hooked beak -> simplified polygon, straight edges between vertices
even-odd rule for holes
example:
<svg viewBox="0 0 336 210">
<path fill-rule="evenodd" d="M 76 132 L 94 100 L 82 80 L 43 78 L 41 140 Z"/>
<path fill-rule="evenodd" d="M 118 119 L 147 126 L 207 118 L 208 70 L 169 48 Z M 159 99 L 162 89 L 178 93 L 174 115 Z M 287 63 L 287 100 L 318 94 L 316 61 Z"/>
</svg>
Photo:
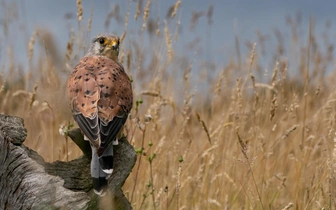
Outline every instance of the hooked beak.
<svg viewBox="0 0 336 210">
<path fill-rule="evenodd" d="M 116 40 L 112 40 L 108 45 L 109 48 L 114 50 L 118 50 L 119 46 L 118 47 L 118 42 Z"/>
</svg>

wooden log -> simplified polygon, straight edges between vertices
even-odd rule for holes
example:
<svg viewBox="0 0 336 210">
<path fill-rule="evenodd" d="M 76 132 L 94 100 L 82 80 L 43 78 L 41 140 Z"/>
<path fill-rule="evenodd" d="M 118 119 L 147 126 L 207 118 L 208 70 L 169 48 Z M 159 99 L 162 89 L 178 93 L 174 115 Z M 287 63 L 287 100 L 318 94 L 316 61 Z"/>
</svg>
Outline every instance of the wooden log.
<svg viewBox="0 0 336 210">
<path fill-rule="evenodd" d="M 114 164 L 115 168 L 111 178 L 109 180 L 109 192 L 105 197 L 101 198 L 93 193 L 92 188 L 92 183 L 90 175 L 90 154 L 89 143 L 83 139 L 81 132 L 77 129 L 69 131 L 69 135 L 82 150 L 84 155 L 74 160 L 68 162 L 58 161 L 51 163 L 47 163 L 39 154 L 23 145 L 24 140 L 26 139 L 27 134 L 22 118 L 4 115 L 0 115 L 0 209 L 132 209 L 131 204 L 124 195 L 121 188 L 129 175 L 136 161 L 136 153 L 125 137 L 119 140 L 119 145 L 114 146 L 115 161 Z"/>
</svg>

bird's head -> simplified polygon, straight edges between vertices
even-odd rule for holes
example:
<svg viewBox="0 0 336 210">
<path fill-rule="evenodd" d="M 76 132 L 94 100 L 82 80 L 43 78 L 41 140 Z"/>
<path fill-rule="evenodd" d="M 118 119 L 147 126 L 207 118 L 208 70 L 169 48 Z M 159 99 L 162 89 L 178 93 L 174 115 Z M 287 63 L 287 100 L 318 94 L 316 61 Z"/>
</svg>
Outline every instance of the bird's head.
<svg viewBox="0 0 336 210">
<path fill-rule="evenodd" d="M 114 35 L 106 34 L 102 34 L 104 35 L 99 35 L 94 38 L 93 38 L 91 47 L 89 53 L 95 55 L 99 55 L 106 56 L 113 60 L 118 61 L 119 49 L 120 39 L 118 36 Z"/>
</svg>

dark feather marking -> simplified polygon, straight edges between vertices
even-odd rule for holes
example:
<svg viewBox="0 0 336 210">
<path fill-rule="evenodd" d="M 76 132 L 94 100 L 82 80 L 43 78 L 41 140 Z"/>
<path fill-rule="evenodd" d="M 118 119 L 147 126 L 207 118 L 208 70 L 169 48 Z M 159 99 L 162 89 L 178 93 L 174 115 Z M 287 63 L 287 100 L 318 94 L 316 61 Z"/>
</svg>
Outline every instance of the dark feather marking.
<svg viewBox="0 0 336 210">
<path fill-rule="evenodd" d="M 90 140 L 94 141 L 98 139 L 99 137 L 99 132 L 100 132 L 98 124 L 98 117 L 96 116 L 95 118 L 91 119 L 85 117 L 81 114 L 78 114 L 73 116 L 75 120 L 78 124 L 80 128 L 86 137 L 87 136 Z"/>
<path fill-rule="evenodd" d="M 97 150 L 98 156 L 101 156 L 103 153 L 108 147 L 115 139 L 118 133 L 126 121 L 127 120 L 127 116 L 126 116 L 122 118 L 116 117 L 114 117 L 113 120 L 106 125 L 105 125 L 102 123 L 100 123 L 101 143 L 101 147 L 98 149 Z"/>
</svg>

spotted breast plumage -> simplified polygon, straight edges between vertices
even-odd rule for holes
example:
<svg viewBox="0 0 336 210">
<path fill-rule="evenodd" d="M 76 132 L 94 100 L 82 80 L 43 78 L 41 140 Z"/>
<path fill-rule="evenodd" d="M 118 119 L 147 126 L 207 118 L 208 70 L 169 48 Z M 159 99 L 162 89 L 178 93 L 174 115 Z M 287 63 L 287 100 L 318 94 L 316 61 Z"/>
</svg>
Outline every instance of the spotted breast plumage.
<svg viewBox="0 0 336 210">
<path fill-rule="evenodd" d="M 68 80 L 68 97 L 74 120 L 78 123 L 79 127 L 84 135 L 84 139 L 89 141 L 92 149 L 91 170 L 91 174 L 93 181 L 93 187 L 96 194 L 102 195 L 104 194 L 108 179 L 113 170 L 113 145 L 118 143 L 117 135 L 121 130 L 126 121 L 133 104 L 133 98 L 131 82 L 123 67 L 118 61 L 120 39 L 117 36 L 106 34 L 96 36 L 93 40 L 89 53 L 81 59 L 79 63 L 74 69 Z"/>
</svg>

